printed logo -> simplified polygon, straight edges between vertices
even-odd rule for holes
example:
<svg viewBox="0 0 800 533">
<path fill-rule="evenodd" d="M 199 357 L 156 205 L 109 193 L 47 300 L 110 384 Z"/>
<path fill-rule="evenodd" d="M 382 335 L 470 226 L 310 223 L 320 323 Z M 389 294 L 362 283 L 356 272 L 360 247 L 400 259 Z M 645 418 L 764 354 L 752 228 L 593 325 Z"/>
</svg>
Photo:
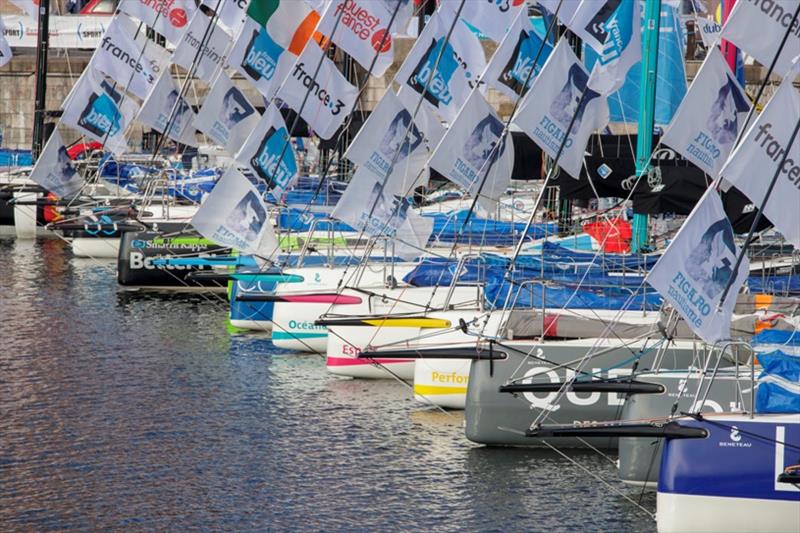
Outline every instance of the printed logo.
<svg viewBox="0 0 800 533">
<path fill-rule="evenodd" d="M 311 88 L 311 93 L 326 107 L 330 110 L 331 115 L 335 116 L 340 113 L 344 106 L 344 102 L 337 98 L 331 96 L 327 89 L 321 87 L 319 83 L 314 78 L 305 71 L 305 65 L 302 61 L 295 65 L 292 73 L 293 77 L 302 83 L 304 87 Z"/>
<path fill-rule="evenodd" d="M 417 149 L 423 141 L 423 135 L 412 122 L 410 113 L 404 109 L 395 115 L 380 142 L 377 150 L 373 151 L 366 163 L 367 168 L 384 177 L 388 174 L 392 161 L 397 165 Z"/>
<path fill-rule="evenodd" d="M 225 220 L 224 225 L 220 225 L 214 235 L 214 239 L 244 250 L 256 241 L 267 218 L 266 211 L 256 194 L 252 191 L 248 191 L 246 195 L 240 200 Z"/>
<path fill-rule="evenodd" d="M 406 220 L 410 203 L 408 199 L 392 195 L 390 200 L 382 190 L 381 181 L 376 181 L 373 186 L 366 204 L 366 210 L 361 213 L 360 221 L 367 232 L 374 235 L 381 234 L 391 237 L 395 235 L 398 227 Z M 371 210 L 373 215 L 369 216 Z"/>
<path fill-rule="evenodd" d="M 730 223 L 727 219 L 721 219 L 710 226 L 703 235 L 699 245 L 689 256 L 686 270 L 690 278 L 696 282 L 707 297 L 714 300 L 721 294 L 732 275 L 736 257 L 736 252 L 733 233 Z"/>
<path fill-rule="evenodd" d="M 541 69 L 541 65 L 548 56 L 552 48 L 548 45 L 543 49 L 538 63 L 534 66 L 534 60 L 539 50 L 544 44 L 535 33 L 522 30 L 516 44 L 514 51 L 499 77 L 499 81 L 520 96 L 525 93 Z"/>
<path fill-rule="evenodd" d="M 239 122 L 254 114 L 255 110 L 240 90 L 236 87 L 232 87 L 223 95 L 222 104 L 222 108 L 220 113 L 219 120 L 226 129 L 229 130 L 236 126 Z"/>
<path fill-rule="evenodd" d="M 282 189 L 286 188 L 297 171 L 295 162 L 290 148 L 284 147 L 288 139 L 288 131 L 282 127 L 277 130 L 271 126 L 261 142 L 255 155 L 251 160 L 251 165 L 260 178 L 264 180 L 270 189 L 276 187 Z M 283 151 L 283 159 L 278 163 Z"/>
<path fill-rule="evenodd" d="M 185 10 L 181 8 L 174 8 L 169 13 L 169 20 L 172 26 L 176 28 L 180 28 L 185 26 L 188 21 L 188 17 Z"/>
<path fill-rule="evenodd" d="M 458 65 L 452 46 L 448 43 L 441 54 L 436 72 L 433 72 L 436 62 L 445 39 L 433 40 L 427 51 L 409 78 L 408 83 L 417 93 L 424 94 L 424 98 L 437 107 L 450 105 L 453 98 L 449 86 L 450 81 Z"/>
<path fill-rule="evenodd" d="M 739 429 L 737 426 L 731 426 L 731 430 L 728 438 L 728 442 L 723 440 L 718 443 L 719 447 L 726 447 L 749 448 L 753 446 L 751 442 L 744 441 Z"/>
<path fill-rule="evenodd" d="M 285 50 L 270 37 L 265 27 L 253 31 L 251 40 L 246 49 L 243 61 L 241 66 L 248 75 L 253 79 L 257 81 L 263 78 L 268 81 L 272 79 L 277 69 L 280 56 Z"/>
<path fill-rule="evenodd" d="M 121 95 L 117 92 L 103 79 L 101 86 L 104 91 L 100 94 L 94 93 L 90 96 L 86 107 L 81 114 L 78 120 L 78 125 L 84 128 L 88 131 L 101 138 L 107 135 L 111 138 L 118 133 L 122 127 L 120 120 L 122 116 L 116 105 L 121 101 Z"/>
<path fill-rule="evenodd" d="M 606 25 L 612 15 L 615 13 L 622 2 L 622 0 L 606 0 L 605 4 L 597 12 L 584 29 L 600 43 L 605 43 L 608 36 Z"/>
<path fill-rule="evenodd" d="M 368 8 L 368 4 L 359 2 L 355 0 L 346 0 L 337 5 L 334 14 L 336 17 L 340 17 L 339 22 L 340 26 L 350 29 L 352 33 L 362 41 L 370 40 L 372 47 L 377 51 L 381 53 L 387 52 L 391 47 L 391 36 L 387 34 L 386 29 L 377 29 L 381 22 L 380 17 L 373 15 Z"/>
</svg>

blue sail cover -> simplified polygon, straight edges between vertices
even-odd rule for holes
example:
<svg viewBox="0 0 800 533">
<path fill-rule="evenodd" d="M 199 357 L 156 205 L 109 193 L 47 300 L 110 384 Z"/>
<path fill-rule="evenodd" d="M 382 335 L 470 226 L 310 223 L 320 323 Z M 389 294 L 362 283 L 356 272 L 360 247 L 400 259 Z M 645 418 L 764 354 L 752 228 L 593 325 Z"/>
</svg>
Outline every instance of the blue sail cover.
<svg viewBox="0 0 800 533">
<path fill-rule="evenodd" d="M 775 275 L 762 278 L 762 276 L 755 275 L 748 278 L 748 285 L 751 293 L 777 294 L 791 296 L 800 296 L 800 276 L 796 275 Z"/>
<path fill-rule="evenodd" d="M 763 370 L 758 379 L 759 383 L 757 389 L 755 409 L 757 413 L 800 413 L 800 356 L 787 354 L 779 349 L 771 352 L 758 354 L 758 360 Z"/>
<path fill-rule="evenodd" d="M 469 210 L 462 210 L 454 213 L 427 213 L 422 215 L 434 219 L 434 225 L 431 242 L 451 243 L 458 239 L 458 243 L 469 244 L 498 245 L 515 245 L 522 237 L 526 224 L 487 219 L 471 215 L 469 221 L 464 225 Z M 557 224 L 533 224 L 525 237 L 525 241 L 544 238 L 557 232 Z"/>
<path fill-rule="evenodd" d="M 676 9 L 663 2 L 661 8 L 655 113 L 655 123 L 664 126 L 669 125 L 687 90 L 683 48 L 684 36 L 681 22 Z M 641 72 L 640 63 L 636 63 L 629 71 L 625 83 L 617 92 L 610 95 L 608 100 L 611 122 L 637 123 L 639 116 L 639 89 Z M 584 61 L 587 69 L 591 70 L 598 58 L 597 54 L 590 46 L 584 46 Z M 645 10 L 641 10 L 643 17 Z"/>
</svg>

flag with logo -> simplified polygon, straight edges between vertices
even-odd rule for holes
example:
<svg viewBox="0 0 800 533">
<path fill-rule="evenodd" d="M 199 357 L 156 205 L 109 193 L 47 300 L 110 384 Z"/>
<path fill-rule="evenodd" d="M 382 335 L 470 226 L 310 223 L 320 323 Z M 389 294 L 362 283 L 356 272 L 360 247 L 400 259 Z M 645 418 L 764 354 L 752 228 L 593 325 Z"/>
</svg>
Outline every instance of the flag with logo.
<svg viewBox="0 0 800 533">
<path fill-rule="evenodd" d="M 229 55 L 228 64 L 255 86 L 264 97 L 271 98 L 290 72 L 295 60 L 313 34 L 320 16 L 302 2 L 287 0 L 260 0 L 252 2 L 247 11 L 246 19 Z"/>
<path fill-rule="evenodd" d="M 453 22 L 453 13 L 448 9 L 439 9 L 431 17 L 398 71 L 394 80 L 403 88 L 398 94 L 407 106 L 413 109 L 418 99 L 422 96 L 425 104 L 447 121 L 452 122 L 473 88 L 478 85 L 478 80 L 486 65 L 485 57 L 482 46 L 476 35 L 461 20 Z M 452 24 L 453 28 L 449 41 L 445 42 Z"/>
<path fill-rule="evenodd" d="M 418 108 L 419 96 L 413 90 L 401 87 L 397 94 L 397 98 L 410 113 L 417 113 L 413 117 L 414 124 L 422 131 L 424 138 L 428 140 L 428 145 L 431 150 L 440 142 L 446 132 L 446 128 L 436 114 L 427 106 L 421 104 Z"/>
<path fill-rule="evenodd" d="M 364 167 L 359 166 L 330 216 L 344 222 L 355 229 L 371 236 L 385 236 L 393 239 L 394 243 L 391 249 L 393 255 L 409 260 L 421 255 L 433 230 L 433 219 L 420 216 L 412 210 L 410 198 L 393 194 L 381 185 L 382 179 Z"/>
<path fill-rule="evenodd" d="M 290 187 L 297 177 L 297 169 L 295 156 L 291 144 L 286 125 L 278 109 L 270 104 L 250 135 L 235 157 L 238 162 L 249 167 L 255 175 L 266 183 L 269 191 L 274 191 L 276 195 Z"/>
<path fill-rule="evenodd" d="M 647 275 L 646 280 L 668 302 L 676 309 L 697 336 L 710 344 L 730 337 L 731 317 L 736 301 L 736 296 L 749 275 L 749 262 L 744 258 L 736 274 L 733 270 L 739 250 L 735 243 L 733 230 L 717 191 L 712 186 L 706 193 L 683 224 L 675 237 L 659 260 Z M 719 312 L 717 311 L 723 292 L 731 277 L 735 277 L 730 290 Z"/>
<path fill-rule="evenodd" d="M 9 44 L 4 35 L 4 27 L 2 22 L 2 18 L 0 18 L 0 68 L 6 64 L 10 61 L 12 57 L 12 53 L 11 48 Z"/>
<path fill-rule="evenodd" d="M 800 247 L 800 170 L 800 135 L 788 146 L 793 130 L 800 120 L 800 94 L 793 86 L 791 73 L 784 81 L 732 154 L 720 172 L 726 182 L 733 185 L 754 203 L 793 246 Z M 780 171 L 776 184 L 765 206 L 761 205 L 764 199 L 767 188 L 780 164 Z M 788 156 L 783 162 L 783 155 Z"/>
<path fill-rule="evenodd" d="M 408 195 L 416 187 L 427 183 L 427 173 L 423 172 L 429 153 L 429 147 L 424 135 L 411 119 L 411 114 L 402 104 L 390 87 L 348 147 L 345 157 L 360 166 L 369 170 L 382 179 L 389 177 L 386 185 L 392 184 L 389 193 L 400 195 Z"/>
<path fill-rule="evenodd" d="M 12 3 L 21 9 L 26 12 L 26 14 L 35 20 L 38 19 L 39 4 L 39 0 L 10 0 Z"/>
<path fill-rule="evenodd" d="M 231 167 L 225 173 L 192 218 L 191 224 L 201 235 L 222 246 L 228 246 L 243 253 L 269 257 L 278 249 L 278 242 L 268 216 L 267 207 L 255 186 L 235 168 Z"/>
<path fill-rule="evenodd" d="M 609 120 L 607 98 L 587 87 L 589 76 L 566 40 L 562 39 L 556 47 L 526 96 L 524 101 L 513 120 L 527 135 L 551 157 L 555 158 L 563 143 L 563 147 L 557 164 L 572 177 L 578 179 L 584 156 L 586 145 L 591 134 L 607 125 Z"/>
<path fill-rule="evenodd" d="M 392 18 L 392 12 L 385 3 L 373 0 L 333 0 L 328 6 L 320 20 L 317 31 L 328 37 L 367 70 L 374 62 L 371 73 L 380 78 L 392 64 L 394 57 L 394 43 L 390 34 L 396 24 L 393 20 L 391 29 L 388 24 Z"/>
<path fill-rule="evenodd" d="M 784 36 L 789 33 L 787 40 L 775 64 L 774 71 L 784 77 L 792 68 L 793 60 L 800 55 L 800 20 L 794 24 L 792 28 L 788 27 L 798 7 L 798 0 L 739 0 L 734 6 L 722 30 L 721 37 L 745 51 L 763 65 L 770 65 L 777 53 Z"/>
<path fill-rule="evenodd" d="M 698 15 L 695 19 L 695 26 L 700 33 L 704 45 L 708 50 L 719 42 L 722 30 L 722 26 L 712 19 Z"/>
<path fill-rule="evenodd" d="M 198 10 L 192 18 L 180 41 L 177 45 L 172 57 L 172 62 L 190 71 L 196 58 L 199 57 L 195 73 L 197 77 L 211 84 L 215 78 L 218 71 L 225 67 L 227 54 L 231 44 L 231 39 L 227 32 L 210 18 Z M 202 40 L 206 37 L 205 44 Z"/>
<path fill-rule="evenodd" d="M 133 40 L 136 33 L 136 24 L 123 14 L 118 14 L 113 18 L 102 39 L 100 47 L 96 49 L 91 61 L 93 67 L 102 72 L 112 79 L 117 80 L 117 86 L 126 90 L 144 100 L 154 85 L 161 71 L 169 66 L 169 53 L 164 49 L 152 41 L 143 40 Z"/>
<path fill-rule="evenodd" d="M 475 2 L 471 2 L 467 0 L 461 10 L 460 17 L 487 37 L 498 43 L 503 40 L 508 29 L 519 14 L 524 12 L 527 17 L 527 0 L 490 0 Z M 442 0 L 442 7 L 450 10 L 455 14 L 463 0 Z"/>
<path fill-rule="evenodd" d="M 167 69 L 158 79 L 153 89 L 143 104 L 136 121 L 148 126 L 161 133 L 178 142 L 191 146 L 197 146 L 194 123 L 195 115 L 191 107 L 180 94 L 179 90 Z M 169 123 L 169 132 L 166 131 Z"/>
<path fill-rule="evenodd" d="M 588 41 L 599 55 L 589 78 L 589 88 L 604 95 L 609 95 L 621 87 L 624 83 L 630 69 L 642 59 L 642 32 L 638 1 L 633 2 L 629 1 L 619 3 L 603 22 L 593 30 L 583 28 L 583 34 L 594 38 Z M 598 13 L 605 13 L 609 7 L 614 5 L 614 0 L 608 0 Z M 594 46 L 594 39 L 604 39 L 600 48 Z"/>
<path fill-rule="evenodd" d="M 124 134 L 127 127 L 131 124 L 138 109 L 138 105 L 133 100 L 117 90 L 98 73 L 91 68 L 86 68 L 65 102 L 61 120 L 65 125 L 75 128 L 85 135 L 104 144 L 106 148 L 117 154 L 125 153 L 127 149 L 127 141 Z"/>
<path fill-rule="evenodd" d="M 117 9 L 140 20 L 167 39 L 171 43 L 177 45 L 180 41 L 189 21 L 197 10 L 194 0 L 121 0 Z"/>
<path fill-rule="evenodd" d="M 515 101 L 526 93 L 554 48 L 543 40 L 534 29 L 526 13 L 521 13 L 515 20 L 509 31 L 496 51 L 485 71 L 482 79 L 491 87 L 501 92 Z"/>
<path fill-rule="evenodd" d="M 256 109 L 249 101 L 242 90 L 235 86 L 225 72 L 221 70 L 195 119 L 194 124 L 197 129 L 206 134 L 209 138 L 222 147 L 232 156 L 241 149 L 247 138 L 259 124 L 260 115 Z"/>
<path fill-rule="evenodd" d="M 219 7 L 218 18 L 233 34 L 237 34 L 241 28 L 244 21 L 250 0 L 202 0 L 201 4 L 214 11 Z"/>
<path fill-rule="evenodd" d="M 729 68 L 720 51 L 715 46 L 709 52 L 670 125 L 662 139 L 662 143 L 674 149 L 715 179 L 732 149 L 739 131 L 750 108 L 750 103 L 744 91 Z"/>
<path fill-rule="evenodd" d="M 538 4 L 550 13 L 556 15 L 561 22 L 566 25 L 570 23 L 581 3 L 579 0 L 538 0 Z"/>
<path fill-rule="evenodd" d="M 329 59 L 315 42 L 309 42 L 292 67 L 288 77 L 277 93 L 278 98 L 298 112 L 319 137 L 323 139 L 330 139 L 341 125 L 352 109 L 358 94 L 358 89 L 348 82 L 333 62 Z"/>
<path fill-rule="evenodd" d="M 71 196 L 79 192 L 83 186 L 84 180 L 74 167 L 62 138 L 56 127 L 52 133 L 30 174 L 30 179 L 47 190 L 61 197 Z"/>
<path fill-rule="evenodd" d="M 437 147 L 430 160 L 429 165 L 451 181 L 474 196 L 478 195 L 478 202 L 488 213 L 493 213 L 499 198 L 506 190 L 511 181 L 514 159 L 513 141 L 496 113 L 479 91 L 474 91 Z"/>
</svg>

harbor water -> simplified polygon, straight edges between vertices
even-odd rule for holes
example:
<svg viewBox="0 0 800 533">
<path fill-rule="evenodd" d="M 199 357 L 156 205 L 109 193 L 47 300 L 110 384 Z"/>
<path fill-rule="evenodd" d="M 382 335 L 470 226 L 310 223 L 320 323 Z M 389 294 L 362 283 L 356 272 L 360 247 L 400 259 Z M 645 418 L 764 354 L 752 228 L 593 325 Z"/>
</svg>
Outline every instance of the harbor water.
<svg viewBox="0 0 800 533">
<path fill-rule="evenodd" d="M 320 356 L 279 352 L 265 336 L 232 334 L 226 326 L 227 305 L 223 296 L 204 294 L 159 294 L 123 291 L 115 282 L 115 262 L 74 259 L 62 240 L 17 241 L 9 239 L 0 241 L 0 530 L 232 530 L 627 531 L 654 531 L 653 519 L 614 490 L 618 490 L 654 511 L 654 497 L 617 482 L 615 457 L 591 452 L 568 452 L 567 458 L 552 450 L 486 448 L 472 444 L 463 437 L 463 414 L 438 411 L 415 402 L 407 385 L 398 382 L 342 380 L 327 374 Z"/>
</svg>

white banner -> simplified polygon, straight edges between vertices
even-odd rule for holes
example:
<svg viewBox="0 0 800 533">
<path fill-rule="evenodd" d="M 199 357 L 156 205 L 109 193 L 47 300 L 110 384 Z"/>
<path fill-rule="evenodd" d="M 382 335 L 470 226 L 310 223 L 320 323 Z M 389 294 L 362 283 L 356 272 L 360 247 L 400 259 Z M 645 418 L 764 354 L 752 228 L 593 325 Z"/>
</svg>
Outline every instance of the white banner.
<svg viewBox="0 0 800 533">
<path fill-rule="evenodd" d="M 74 48 L 93 49 L 100 46 L 101 39 L 111 20 L 110 16 L 57 16 L 50 14 L 49 19 L 49 48 Z M 5 27 L 1 32 L 11 46 L 15 48 L 36 48 L 38 37 L 38 19 L 25 16 L 8 16 L 4 15 L 1 22 Z"/>
<path fill-rule="evenodd" d="M 696 26 L 700 33 L 704 45 L 708 50 L 719 42 L 722 30 L 722 26 L 712 19 L 698 16 L 695 22 Z"/>
<path fill-rule="evenodd" d="M 323 139 L 330 139 L 342 124 L 353 108 L 359 90 L 347 81 L 335 65 L 323 52 L 315 42 L 309 42 L 294 64 L 286 81 L 277 93 L 277 97 L 298 112 L 319 137 Z M 313 75 L 322 61 L 316 79 Z M 302 105 L 307 93 L 309 94 L 304 106 Z"/>
<path fill-rule="evenodd" d="M 292 148 L 286 125 L 279 111 L 274 105 L 270 104 L 253 131 L 235 157 L 237 161 L 249 167 L 254 173 L 258 177 L 266 183 L 269 190 L 275 192 L 276 196 L 293 184 L 297 176 L 297 168 L 295 155 Z"/>
<path fill-rule="evenodd" d="M 382 179 L 386 179 L 391 166 L 391 177 L 387 184 L 389 194 L 406 195 L 418 186 L 427 184 L 427 173 L 423 172 L 429 153 L 429 146 L 422 133 L 411 120 L 411 114 L 402 104 L 393 91 L 389 88 L 349 146 L 344 156 L 354 163 L 369 170 Z"/>
<path fill-rule="evenodd" d="M 118 9 L 123 12 L 140 20 L 162 35 L 171 43 L 177 45 L 186 29 L 189 22 L 197 10 L 193 0 L 121 0 Z"/>
<path fill-rule="evenodd" d="M 430 159 L 430 166 L 474 197 L 480 188 L 479 204 L 489 213 L 494 214 L 498 198 L 504 194 L 510 182 L 514 163 L 514 154 L 513 143 L 508 132 L 503 135 L 504 126 L 493 109 L 486 101 L 479 91 L 474 91 Z"/>
<path fill-rule="evenodd" d="M 473 32 L 461 21 L 456 22 L 446 46 L 444 42 L 452 23 L 452 14 L 449 9 L 439 9 L 430 19 L 397 73 L 395 80 L 402 88 L 399 94 L 408 107 L 407 90 L 417 94 L 417 98 L 424 93 L 423 101 L 445 120 L 452 122 L 478 80 L 486 65 L 485 57 L 481 43 Z M 435 74 L 433 68 L 440 57 Z"/>
<path fill-rule="evenodd" d="M 527 0 L 497 0 L 473 1 L 465 0 L 460 17 L 477 29 L 485 36 L 498 43 L 503 40 L 508 29 L 519 13 L 524 13 L 527 17 Z M 455 14 L 463 0 L 442 0 L 443 8 L 449 9 Z"/>
<path fill-rule="evenodd" d="M 713 343 L 730 337 L 731 319 L 739 290 L 749 274 L 749 264 L 745 256 L 734 281 L 719 313 L 717 308 L 726 285 L 732 276 L 739 249 L 735 244 L 733 231 L 717 192 L 711 187 L 695 207 L 657 263 L 647 275 L 646 280 L 667 301 L 676 309 L 695 333 L 706 342 Z"/>
<path fill-rule="evenodd" d="M 800 134 L 796 137 L 791 147 L 787 146 L 794 128 L 800 119 L 800 95 L 792 84 L 791 74 L 784 81 L 720 172 L 723 178 L 742 192 L 760 209 L 767 189 L 784 155 L 788 153 L 788 157 L 781 167 L 775 187 L 762 211 L 788 241 L 800 248 L 800 169 Z"/>
<path fill-rule="evenodd" d="M 30 174 L 30 179 L 47 190 L 61 197 L 71 196 L 79 192 L 83 185 L 84 181 L 74 167 L 57 127 L 56 126 Z"/>
<path fill-rule="evenodd" d="M 783 76 L 791 70 L 793 59 L 800 55 L 800 18 L 790 30 L 789 25 L 798 6 L 798 0 L 738 0 L 722 30 L 722 38 L 731 42 L 753 57 L 763 65 L 767 66 L 771 64 L 787 31 L 789 35 L 773 71 Z"/>
<path fill-rule="evenodd" d="M 136 120 L 163 134 L 166 130 L 170 117 L 174 116 L 166 136 L 178 142 L 191 146 L 197 146 L 194 123 L 195 114 L 184 98 L 180 97 L 179 90 L 172 78 L 169 71 L 165 70 L 158 79 L 154 87 L 143 104 Z"/>
<path fill-rule="evenodd" d="M 483 78 L 491 87 L 500 91 L 514 101 L 525 94 L 530 87 L 554 48 L 549 43 L 545 43 L 535 31 L 526 13 L 521 13 L 515 20 L 510 30 L 496 51 L 485 71 Z"/>
<path fill-rule="evenodd" d="M 12 56 L 12 52 L 10 46 L 7 41 L 4 35 L 4 29 L 3 23 L 1 18 L 0 21 L 0 68 L 6 64 L 11 60 Z"/>
<path fill-rule="evenodd" d="M 634 3 L 629 0 L 581 0 L 570 21 L 565 23 L 574 34 L 582 39 L 585 44 L 593 48 L 598 54 L 602 55 L 611 28 L 607 26 L 609 20 L 622 5 Z"/>
<path fill-rule="evenodd" d="M 241 31 L 238 35 L 229 55 L 228 64 L 256 87 L 265 98 L 271 99 L 280 85 L 285 80 L 313 29 L 317 15 L 303 3 L 280 0 L 274 10 L 269 9 L 273 4 L 254 2 L 249 8 Z"/>
<path fill-rule="evenodd" d="M 606 37 L 590 76 L 588 84 L 590 88 L 604 95 L 608 95 L 618 90 L 624 83 L 630 68 L 641 60 L 641 33 L 640 4 L 638 0 L 621 2 L 604 23 L 603 27 Z M 606 2 L 608 6 L 614 2 Z"/>
<path fill-rule="evenodd" d="M 739 130 L 750 107 L 749 100 L 717 48 L 713 47 L 709 51 L 705 60 L 662 139 L 662 143 L 671 147 L 715 179 L 732 149 Z"/>
<path fill-rule="evenodd" d="M 207 37 L 200 56 L 195 73 L 197 77 L 211 84 L 217 73 L 227 62 L 226 55 L 231 43 L 231 38 L 223 28 L 217 24 L 212 24 L 206 36 L 206 31 L 212 23 L 211 19 L 198 10 L 192 19 L 173 53 L 172 62 L 189 70 L 198 54 L 204 37 Z"/>
<path fill-rule="evenodd" d="M 607 98 L 587 88 L 588 75 L 566 40 L 562 39 L 558 44 L 526 96 L 524 101 L 513 120 L 525 133 L 551 157 L 555 158 L 563 140 L 564 146 L 557 164 L 565 171 L 578 180 L 589 135 L 608 124 L 609 118 Z M 570 132 L 566 132 L 574 114 L 575 118 Z M 585 90 L 585 97 L 580 98 Z"/>
<path fill-rule="evenodd" d="M 241 28 L 244 21 L 250 0 L 202 0 L 201 4 L 213 11 L 219 6 L 219 15 L 218 19 L 230 30 L 233 35 L 237 34 Z"/>
<path fill-rule="evenodd" d="M 394 238 L 394 255 L 409 260 L 421 255 L 433 230 L 433 219 L 419 216 L 410 207 L 410 200 L 381 190 L 381 179 L 365 168 L 359 167 L 353 176 L 350 183 L 331 214 L 333 218 L 343 221 L 358 231 L 362 231 L 371 236 L 381 235 Z"/>
<path fill-rule="evenodd" d="M 538 0 L 538 3 L 551 14 L 555 14 L 561 22 L 566 25 L 570 23 L 580 5 L 580 0 Z"/>
<path fill-rule="evenodd" d="M 118 14 L 112 21 L 101 41 L 100 45 L 93 56 L 91 62 L 94 67 L 116 81 L 119 87 L 124 89 L 140 98 L 145 99 L 154 85 L 159 75 L 169 64 L 169 53 L 154 42 L 143 39 L 139 42 L 133 40 L 136 33 L 136 24 L 123 14 Z"/>
<path fill-rule="evenodd" d="M 413 119 L 415 124 L 422 132 L 424 136 L 428 141 L 428 145 L 431 150 L 440 142 L 446 132 L 446 128 L 436 114 L 427 105 L 420 105 L 417 109 L 417 104 L 419 101 L 419 95 L 409 88 L 405 88 L 401 87 L 397 95 L 398 99 L 412 115 L 416 110 L 416 115 Z"/>
<path fill-rule="evenodd" d="M 241 90 L 235 86 L 225 72 L 221 70 L 194 122 L 196 128 L 206 134 L 209 138 L 222 147 L 232 156 L 244 145 L 245 141 L 259 123 L 260 115 Z"/>
<path fill-rule="evenodd" d="M 268 216 L 267 208 L 255 186 L 235 168 L 231 167 L 225 173 L 192 218 L 192 226 L 205 237 L 218 244 L 226 246 L 247 254 L 256 254 L 262 257 L 269 257 L 278 249 L 278 243 Z"/>
<path fill-rule="evenodd" d="M 65 101 L 61 122 L 74 128 L 93 139 L 105 144 L 106 148 L 119 155 L 127 151 L 127 140 L 124 134 L 137 112 L 138 106 L 132 99 L 115 90 L 113 86 L 91 68 L 86 68 L 71 92 L 68 101 Z"/>
<path fill-rule="evenodd" d="M 394 43 L 390 34 L 397 26 L 393 20 L 391 32 L 388 26 L 392 13 L 383 2 L 372 0 L 334 0 L 328 6 L 318 25 L 317 30 L 331 39 L 363 67 L 368 70 L 375 59 L 372 75 L 380 78 L 392 64 L 394 57 Z"/>
</svg>

